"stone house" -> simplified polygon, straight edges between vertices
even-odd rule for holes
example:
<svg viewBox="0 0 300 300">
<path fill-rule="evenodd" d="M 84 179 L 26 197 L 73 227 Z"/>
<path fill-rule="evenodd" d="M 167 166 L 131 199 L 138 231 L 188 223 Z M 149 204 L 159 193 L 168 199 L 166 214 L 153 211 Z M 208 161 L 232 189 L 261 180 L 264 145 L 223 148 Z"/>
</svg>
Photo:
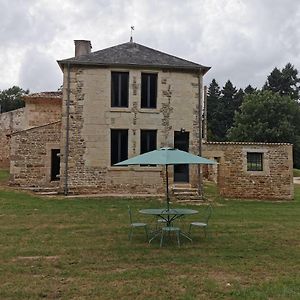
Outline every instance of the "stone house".
<svg viewBox="0 0 300 300">
<path fill-rule="evenodd" d="M 91 45 L 89 41 L 75 41 L 75 57 L 57 61 L 63 73 L 63 96 L 56 103 L 46 115 L 53 115 L 53 119 L 46 122 L 38 120 L 42 114 L 31 109 L 27 118 L 28 128 L 11 134 L 11 183 L 39 188 L 56 187 L 60 193 L 92 193 L 155 194 L 162 193 L 164 189 L 164 170 L 159 166 L 138 166 L 118 167 L 114 166 L 115 162 L 164 146 L 171 146 L 197 154 L 201 151 L 203 156 L 218 160 L 219 164 L 217 169 L 204 168 L 204 174 L 218 180 L 221 194 L 227 197 L 289 199 L 293 199 L 292 178 L 292 145 L 284 144 L 222 143 L 199 142 L 202 130 L 203 86 L 203 77 L 210 68 L 144 46 L 133 42 L 126 43 L 91 53 Z M 181 165 L 170 168 L 170 183 L 174 186 L 195 191 L 199 181 L 198 167 Z M 43 101 L 28 100 L 25 105 L 35 103 Z M 55 104 L 51 99 L 47 104 Z"/>
</svg>

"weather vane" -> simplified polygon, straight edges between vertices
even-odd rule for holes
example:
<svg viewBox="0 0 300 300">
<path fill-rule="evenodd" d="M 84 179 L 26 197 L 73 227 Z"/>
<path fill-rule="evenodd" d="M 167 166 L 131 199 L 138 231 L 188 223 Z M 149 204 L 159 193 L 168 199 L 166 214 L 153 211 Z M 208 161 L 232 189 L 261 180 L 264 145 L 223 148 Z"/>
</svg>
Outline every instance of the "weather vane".
<svg viewBox="0 0 300 300">
<path fill-rule="evenodd" d="M 133 42 L 133 36 L 134 26 L 131 26 L 131 31 L 130 42 Z"/>
</svg>

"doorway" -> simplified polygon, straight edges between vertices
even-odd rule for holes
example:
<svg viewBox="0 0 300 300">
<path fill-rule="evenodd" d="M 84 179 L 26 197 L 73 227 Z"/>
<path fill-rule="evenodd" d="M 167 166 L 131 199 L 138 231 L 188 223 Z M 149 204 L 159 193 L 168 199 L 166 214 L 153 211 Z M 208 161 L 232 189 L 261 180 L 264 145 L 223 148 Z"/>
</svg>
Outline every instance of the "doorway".
<svg viewBox="0 0 300 300">
<path fill-rule="evenodd" d="M 189 132 L 187 132 L 180 130 L 182 131 L 175 131 L 174 134 L 174 148 L 188 152 L 189 150 Z M 174 182 L 178 182 L 187 183 L 189 182 L 189 165 L 187 164 L 184 164 L 180 165 L 174 165 Z"/>
<path fill-rule="evenodd" d="M 51 181 L 57 181 L 61 178 L 59 178 L 60 172 L 60 149 L 51 149 Z"/>
</svg>

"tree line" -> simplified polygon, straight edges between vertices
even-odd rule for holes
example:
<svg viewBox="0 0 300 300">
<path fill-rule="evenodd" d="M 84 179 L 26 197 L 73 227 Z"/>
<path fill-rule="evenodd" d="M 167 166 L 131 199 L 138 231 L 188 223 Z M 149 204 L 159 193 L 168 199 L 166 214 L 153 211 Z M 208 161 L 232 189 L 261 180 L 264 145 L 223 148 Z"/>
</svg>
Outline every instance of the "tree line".
<svg viewBox="0 0 300 300">
<path fill-rule="evenodd" d="M 26 94 L 29 94 L 29 90 L 24 90 L 21 88 L 17 86 L 13 86 L 13 87 L 0 91 L 0 113 L 4 113 L 13 110 L 20 108 L 25 106 L 25 104 L 23 100 L 22 101 L 22 96 Z"/>
<path fill-rule="evenodd" d="M 278 143 L 292 143 L 294 155 L 294 166 L 300 169 L 300 79 L 298 76 L 298 70 L 289 62 L 284 68 L 280 69 L 276 68 L 268 75 L 264 85 L 261 89 L 253 88 L 250 84 L 244 89 L 237 89 L 229 79 L 222 89 L 214 78 L 210 84 L 207 93 L 207 117 L 208 141 L 234 141 L 255 142 Z"/>
</svg>

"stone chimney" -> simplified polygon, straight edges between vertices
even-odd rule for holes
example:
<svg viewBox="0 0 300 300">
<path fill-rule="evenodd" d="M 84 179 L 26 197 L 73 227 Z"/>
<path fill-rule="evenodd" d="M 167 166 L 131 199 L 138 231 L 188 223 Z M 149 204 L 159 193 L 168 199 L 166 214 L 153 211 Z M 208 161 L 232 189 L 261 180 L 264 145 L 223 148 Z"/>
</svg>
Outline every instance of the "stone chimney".
<svg viewBox="0 0 300 300">
<path fill-rule="evenodd" d="M 82 56 L 80 55 L 85 55 L 91 53 L 91 47 L 92 49 L 91 42 L 87 40 L 74 40 L 75 48 L 75 57 Z"/>
</svg>

